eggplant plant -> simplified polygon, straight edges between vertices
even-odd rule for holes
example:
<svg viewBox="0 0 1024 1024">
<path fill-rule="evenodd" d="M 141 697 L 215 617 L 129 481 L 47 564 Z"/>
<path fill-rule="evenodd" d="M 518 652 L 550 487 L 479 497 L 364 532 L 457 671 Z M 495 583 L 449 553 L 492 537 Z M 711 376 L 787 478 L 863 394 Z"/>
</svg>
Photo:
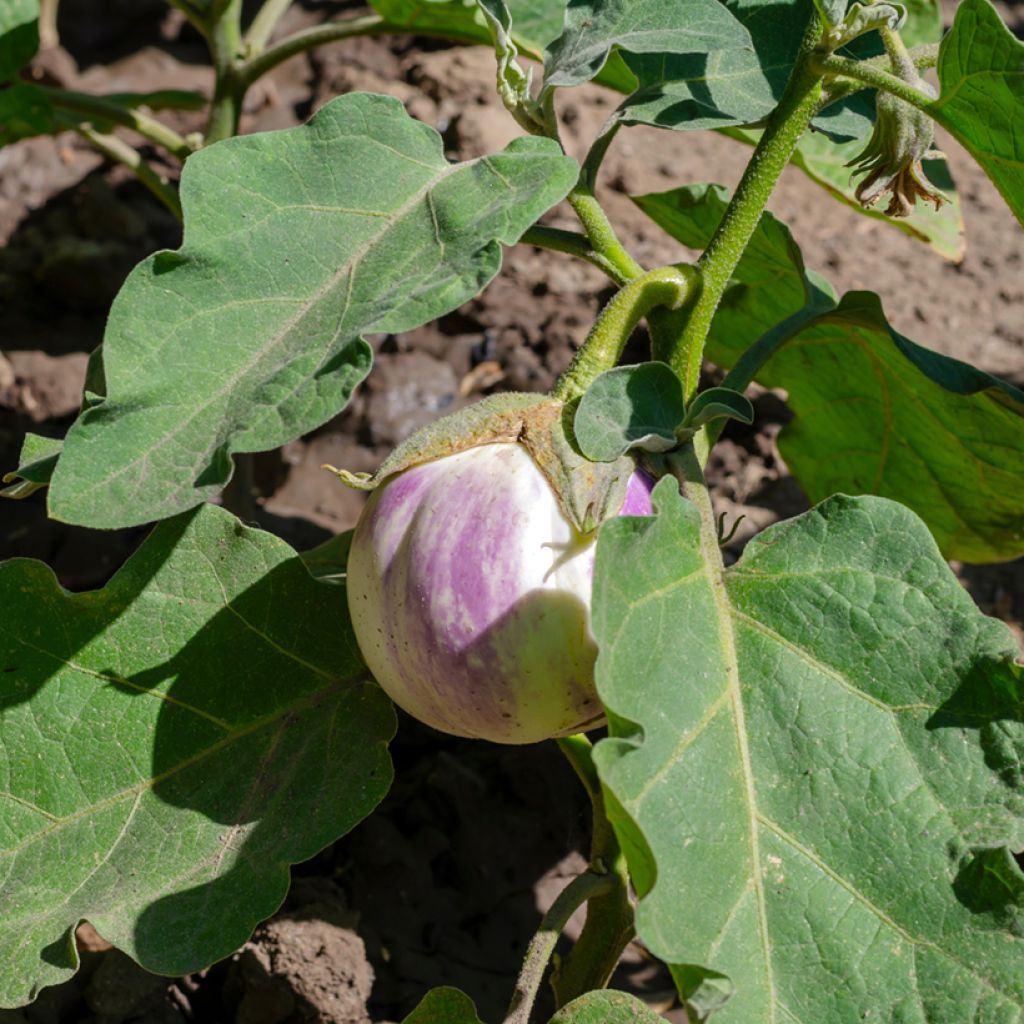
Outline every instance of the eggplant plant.
<svg viewBox="0 0 1024 1024">
<path fill-rule="evenodd" d="M 77 968 L 73 931 L 83 919 L 150 971 L 188 973 L 232 953 L 286 896 L 290 865 L 309 857 L 372 813 L 393 780 L 387 748 L 397 726 L 391 699 L 434 728 L 497 742 L 557 741 L 588 792 L 594 812 L 591 864 L 555 901 L 528 950 L 503 1024 L 530 1022 L 555 943 L 573 911 L 587 904 L 583 934 L 552 973 L 557 1024 L 660 1020 L 638 999 L 605 986 L 633 936 L 667 965 L 690 1019 L 757 1024 L 1021 1022 L 1024 1016 L 1024 681 L 1011 631 L 975 607 L 946 561 L 994 562 L 1024 555 L 1024 392 L 897 333 L 873 292 L 836 293 L 765 206 L 788 163 L 947 256 L 960 245 L 955 187 L 933 142 L 937 124 L 975 158 L 1024 222 L 1024 50 L 988 0 L 962 0 L 942 41 L 937 4 L 827 0 L 477 0 L 377 0 L 374 12 L 267 44 L 287 3 L 267 0 L 244 33 L 236 0 L 173 0 L 210 40 L 216 79 L 207 138 L 186 157 L 180 188 L 185 243 L 141 262 L 116 298 L 78 418 L 61 443 L 29 436 L 6 493 L 15 499 L 43 489 L 53 519 L 104 529 L 156 523 L 141 547 L 102 590 L 69 595 L 43 563 L 19 558 L 0 567 L 0 1006 L 21 1006 Z M 503 246 L 529 244 L 598 266 L 617 288 L 551 395 L 494 395 L 408 439 L 372 477 L 337 471 L 345 484 L 373 491 L 355 533 L 303 554 L 216 504 L 239 458 L 289 442 L 337 415 L 372 368 L 368 335 L 411 330 L 469 301 L 499 273 Z M 356 93 L 330 100 L 302 128 L 231 138 L 246 85 L 280 60 L 331 38 L 402 31 L 494 43 L 498 94 L 525 133 L 502 151 L 451 164 L 436 133 L 386 96 Z M 722 130 L 754 149 L 735 192 L 697 182 L 633 200 L 697 260 L 646 268 L 623 245 L 598 196 L 601 161 L 617 133 L 639 123 L 673 131 Z M 728 567 L 704 466 L 726 422 L 754 418 L 744 392 L 752 382 L 785 389 L 793 414 L 779 449 L 815 507 L 761 532 Z M 5 132 L 126 125 L 159 143 L 142 99 L 69 100 L 16 77 L 34 50 L 38 7 L 19 0 L 0 11 Z M 595 79 L 624 96 L 580 165 L 559 142 L 559 93 Z M 443 988 L 426 993 L 405 1024 L 481 1024 L 469 994 Z M 620 366 L 627 339 L 645 321 L 651 361 Z M 566 199 L 580 231 L 553 229 L 540 218 Z M 707 360 L 727 371 L 717 388 L 700 387 Z"/>
</svg>

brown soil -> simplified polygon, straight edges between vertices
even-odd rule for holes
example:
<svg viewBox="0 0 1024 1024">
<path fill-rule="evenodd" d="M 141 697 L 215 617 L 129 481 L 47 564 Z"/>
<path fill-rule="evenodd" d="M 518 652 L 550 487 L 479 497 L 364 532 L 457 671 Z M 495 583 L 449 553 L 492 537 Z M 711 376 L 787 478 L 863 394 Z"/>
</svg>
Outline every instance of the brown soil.
<svg viewBox="0 0 1024 1024">
<path fill-rule="evenodd" d="M 187 979 L 154 979 L 83 928 L 83 968 L 76 980 L 46 991 L 34 1005 L 0 1022 L 237 1021 L 241 1024 L 311 1021 L 351 1024 L 400 1019 L 429 987 L 456 984 L 474 996 L 484 1020 L 500 1016 L 526 942 L 565 878 L 578 871 L 586 841 L 585 809 L 574 779 L 552 746 L 509 750 L 441 738 L 404 718 L 395 752 L 398 782 L 381 809 L 350 835 L 298 869 L 286 907 L 235 957 Z M 546 390 L 565 366 L 610 290 L 599 272 L 559 255 L 517 247 L 507 253 L 502 274 L 483 294 L 431 326 L 375 340 L 377 367 L 347 410 L 313 434 L 254 460 L 259 520 L 302 549 L 354 524 L 362 500 L 319 469 L 322 462 L 371 471 L 397 442 L 425 423 L 494 389 Z M 0 151 L 0 409 L 0 466 L 13 467 L 25 430 L 60 436 L 74 417 L 88 354 L 101 340 L 107 307 L 131 266 L 154 249 L 178 245 L 179 229 L 148 193 L 71 137 L 33 140 Z M 892 323 L 916 340 L 1024 385 L 1024 237 L 989 182 L 953 145 L 947 145 L 964 202 L 969 251 L 960 266 L 948 265 L 922 245 L 840 206 L 795 171 L 786 172 L 771 208 L 790 223 L 808 262 L 842 289 L 869 287 L 883 294 Z M 469 157 L 500 148 L 519 132 L 492 96 L 493 58 L 485 50 L 363 39 L 328 47 L 281 67 L 249 98 L 244 131 L 293 126 L 333 95 L 358 89 L 392 93 L 417 117 L 440 129 L 452 157 Z M 71 87 L 95 90 L 209 87 L 202 45 L 185 24 L 155 0 L 90 1 L 62 13 L 62 49 L 41 55 L 38 74 Z M 633 129 L 620 133 L 605 164 L 602 197 L 628 245 L 647 264 L 680 258 L 679 248 L 635 210 L 626 193 L 663 190 L 692 180 L 735 184 L 749 153 L 724 137 Z M 728 432 L 710 466 L 720 508 L 744 519 L 731 546 L 735 555 L 754 532 L 807 506 L 779 459 L 773 441 L 789 415 L 779 395 L 757 394 L 758 425 Z M 49 522 L 41 496 L 0 506 L 0 555 L 44 558 L 72 590 L 101 586 L 146 532 L 100 533 Z M 963 570 L 963 579 L 984 609 L 1017 625 L 1024 616 L 1024 562 Z M 579 156 L 616 100 L 598 88 L 583 88 L 561 97 L 566 143 Z M 666 975 L 633 948 L 618 981 L 665 1007 Z M 307 4 L 290 11 L 284 32 L 322 17 L 337 5 Z M 1024 24 L 1020 6 L 1003 8 L 1018 31 Z M 568 210 L 558 209 L 550 223 L 573 227 Z M 174 125 L 185 132 L 200 127 L 190 114 Z"/>
</svg>

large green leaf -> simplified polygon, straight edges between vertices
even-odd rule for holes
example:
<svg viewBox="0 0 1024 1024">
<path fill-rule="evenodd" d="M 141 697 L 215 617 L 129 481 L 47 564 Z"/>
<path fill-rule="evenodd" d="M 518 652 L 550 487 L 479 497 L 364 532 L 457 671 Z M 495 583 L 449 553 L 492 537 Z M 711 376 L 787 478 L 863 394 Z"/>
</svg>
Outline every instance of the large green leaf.
<svg viewBox="0 0 1024 1024">
<path fill-rule="evenodd" d="M 989 0 L 962 0 L 957 10 L 952 28 L 941 43 L 938 61 L 940 96 L 930 107 L 933 116 L 971 152 L 995 184 L 1018 219 L 1024 224 L 1024 119 L 1024 46 L 1003 23 Z"/>
<path fill-rule="evenodd" d="M 47 566 L 27 559 L 0 563 L 0 907 L 0 1006 L 19 1005 L 70 974 L 78 963 L 71 931 L 83 918 L 150 970 L 170 974 L 190 972 L 232 952 L 280 904 L 288 888 L 290 864 L 308 858 L 361 820 L 385 794 L 392 774 L 385 746 L 395 727 L 390 703 L 365 674 L 348 621 L 344 588 L 316 582 L 287 544 L 208 505 L 161 524 L 104 590 L 72 596 L 60 588 Z"/>
<path fill-rule="evenodd" d="M 4 0 L 0 7 L 0 83 L 10 80 L 17 71 L 30 61 L 37 51 L 39 44 L 38 24 L 39 14 L 39 0 Z"/>
<path fill-rule="evenodd" d="M 632 54 L 708 53 L 721 50 L 731 53 L 751 44 L 749 34 L 719 0 L 687 0 L 686 18 L 680 18 L 677 6 L 665 0 L 576 0 L 567 9 L 563 34 L 548 47 L 545 71 L 545 87 L 577 86 L 598 76 L 614 47 Z"/>
<path fill-rule="evenodd" d="M 726 1024 L 858 1024 L 866 1020 L 928 1024 L 1019 1022 L 1024 1016 L 1024 875 L 1010 854 L 1024 845 L 1024 682 L 1008 627 L 982 615 L 953 576 L 923 524 L 903 506 L 879 498 L 833 498 L 797 519 L 769 528 L 750 544 L 738 565 L 722 571 L 713 515 L 680 497 L 668 478 L 655 489 L 656 517 L 614 519 L 601 528 L 595 573 L 594 628 L 600 651 L 596 669 L 599 692 L 609 711 L 610 735 L 594 752 L 639 897 L 637 932 L 654 953 L 674 965 L 700 964 L 731 977 L 736 992 L 714 1019 Z M 684 997 L 700 970 L 674 968 Z"/>
<path fill-rule="evenodd" d="M 805 270 L 800 252 L 784 224 L 765 214 L 716 315 L 709 340 L 708 357 L 723 366 L 733 367 L 751 343 L 802 309 L 809 315 L 789 321 L 788 340 L 756 376 L 763 385 L 785 388 L 796 419 L 779 435 L 779 448 L 791 471 L 814 501 L 837 491 L 881 494 L 909 505 L 928 523 L 946 556 L 977 562 L 1001 561 L 1024 554 L 1024 392 L 962 362 L 925 349 L 890 328 L 876 295 L 852 292 L 831 312 L 814 311 L 811 287 L 826 300 L 831 287 Z M 635 198 L 648 214 L 685 245 L 706 246 L 724 210 L 724 193 L 715 187 L 693 186 L 672 192 Z"/>
<path fill-rule="evenodd" d="M 512 243 L 575 183 L 578 167 L 551 139 L 518 138 L 503 153 L 453 165 L 446 161 L 438 132 L 410 118 L 397 99 L 352 93 L 330 102 L 304 127 L 224 141 L 189 158 L 181 185 L 186 237 L 181 250 L 153 255 L 132 272 L 113 305 L 103 346 L 106 398 L 81 415 L 69 432 L 51 483 L 49 512 L 57 519 L 99 527 L 123 526 L 165 517 L 195 505 L 221 489 L 232 473 L 232 453 L 271 449 L 319 425 L 338 412 L 370 368 L 371 354 L 363 333 L 405 331 L 451 310 L 478 292 L 500 268 L 501 242 Z"/>
<path fill-rule="evenodd" d="M 402 1024 L 481 1024 L 472 1000 L 460 990 L 449 987 L 431 989 L 410 1015 L 405 1018 Z"/>
</svg>

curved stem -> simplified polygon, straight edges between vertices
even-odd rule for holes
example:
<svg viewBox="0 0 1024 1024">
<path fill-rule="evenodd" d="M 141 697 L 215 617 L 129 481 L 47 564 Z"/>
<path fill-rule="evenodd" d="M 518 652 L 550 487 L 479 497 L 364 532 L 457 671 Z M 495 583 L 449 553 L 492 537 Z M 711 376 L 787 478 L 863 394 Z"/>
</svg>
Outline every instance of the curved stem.
<svg viewBox="0 0 1024 1024">
<path fill-rule="evenodd" d="M 132 170 L 139 179 L 168 209 L 180 223 L 182 219 L 182 211 L 177 191 L 165 176 L 160 175 L 151 165 L 147 163 L 135 149 L 114 136 L 103 134 L 83 125 L 69 126 L 91 145 L 109 159 L 125 166 Z"/>
<path fill-rule="evenodd" d="M 182 136 L 159 120 L 136 109 L 127 108 L 103 98 L 73 91 L 49 87 L 46 91 L 48 99 L 59 109 L 96 118 L 101 121 L 107 121 L 131 129 L 148 140 L 162 147 L 181 159 L 185 159 L 193 150 Z"/>
<path fill-rule="evenodd" d="M 614 883 L 611 877 L 588 870 L 573 880 L 559 895 L 543 918 L 540 926 L 529 946 L 516 985 L 504 1024 L 527 1024 L 548 963 L 560 935 L 575 911 L 589 900 L 609 890 Z"/>
<path fill-rule="evenodd" d="M 330 22 L 305 29 L 283 39 L 251 57 L 240 66 L 237 73 L 240 82 L 247 87 L 276 66 L 292 57 L 321 45 L 349 38 L 408 31 L 390 24 L 378 15 L 373 14 Z"/>
<path fill-rule="evenodd" d="M 817 55 L 812 58 L 811 65 L 816 73 L 824 75 L 838 75 L 861 83 L 862 86 L 879 89 L 886 91 L 931 115 L 936 102 L 934 98 L 904 81 L 896 75 L 875 64 L 832 55 L 828 56 Z"/>
<path fill-rule="evenodd" d="M 244 36 L 244 44 L 247 54 L 257 54 L 263 51 L 280 20 L 292 4 L 293 0 L 264 0 L 263 4 L 250 25 Z"/>
<path fill-rule="evenodd" d="M 535 225 L 526 231 L 520 239 L 521 243 L 572 255 L 588 262 L 604 272 L 610 279 L 621 286 L 629 282 L 630 278 L 624 277 L 618 268 L 591 247 L 588 239 L 580 233 L 539 225 Z"/>
<path fill-rule="evenodd" d="M 807 30 L 793 71 L 779 105 L 773 113 L 714 236 L 697 264 L 702 272 L 703 288 L 694 305 L 684 331 L 671 348 L 669 363 L 689 383 L 685 397 L 688 404 L 696 389 L 694 367 L 699 368 L 711 323 L 728 283 L 758 224 L 773 189 L 815 112 L 822 96 L 822 75 L 810 62 L 821 30 L 816 17 Z"/>
<path fill-rule="evenodd" d="M 567 198 L 582 224 L 593 249 L 604 257 L 625 279 L 635 279 L 644 273 L 644 268 L 632 257 L 621 243 L 601 205 L 591 190 L 585 186 L 577 185 L 569 194 Z"/>
<path fill-rule="evenodd" d="M 648 272 L 626 284 L 605 306 L 573 361 L 557 383 L 552 393 L 555 398 L 568 401 L 583 394 L 600 373 L 615 366 L 630 335 L 641 319 L 654 308 L 664 306 L 673 309 L 679 309 L 692 294 L 697 277 L 695 267 L 664 267 Z"/>
</svg>

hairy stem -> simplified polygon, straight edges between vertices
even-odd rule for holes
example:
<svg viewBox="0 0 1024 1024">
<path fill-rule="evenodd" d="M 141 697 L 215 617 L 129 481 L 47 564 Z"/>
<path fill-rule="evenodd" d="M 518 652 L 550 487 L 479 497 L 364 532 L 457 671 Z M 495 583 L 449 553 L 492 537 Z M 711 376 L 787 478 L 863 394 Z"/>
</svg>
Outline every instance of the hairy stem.
<svg viewBox="0 0 1024 1024">
<path fill-rule="evenodd" d="M 244 46 L 247 54 L 257 54 L 263 51 L 267 44 L 280 20 L 292 4 L 293 0 L 264 0 L 263 4 L 250 25 L 244 36 Z"/>
<path fill-rule="evenodd" d="M 579 233 L 535 224 L 520 239 L 521 243 L 568 254 L 588 262 L 604 272 L 610 279 L 620 286 L 627 284 L 631 278 L 623 276 L 619 269 L 604 256 L 593 249 L 587 237 Z"/>
<path fill-rule="evenodd" d="M 576 878 L 561 892 L 545 915 L 527 950 L 504 1024 L 527 1024 L 548 963 L 560 935 L 574 912 L 586 902 L 608 890 L 614 883 L 610 877 L 588 870 Z"/>
<path fill-rule="evenodd" d="M 98 121 L 110 122 L 130 129 L 181 159 L 191 154 L 192 149 L 181 135 L 155 118 L 136 109 L 127 108 L 104 98 L 68 90 L 54 88 L 47 90 L 47 97 L 57 109 L 93 117 Z"/>
<path fill-rule="evenodd" d="M 242 52 L 241 21 L 242 0 L 227 0 L 212 23 L 207 37 L 209 42 L 215 77 L 215 85 L 206 134 L 206 143 L 213 143 L 237 134 L 245 85 L 238 74 L 238 61 Z"/>
<path fill-rule="evenodd" d="M 815 55 L 811 61 L 813 69 L 817 74 L 840 76 L 860 83 L 862 87 L 876 88 L 890 93 L 931 115 L 935 106 L 936 100 L 923 91 L 909 84 L 896 75 L 875 64 L 832 55 Z"/>
<path fill-rule="evenodd" d="M 672 347 L 668 362 L 686 382 L 686 401 L 690 402 L 696 390 L 703 353 L 711 323 L 726 287 L 758 224 L 772 191 L 817 108 L 822 95 L 821 74 L 812 67 L 811 58 L 820 33 L 820 25 L 815 17 L 805 34 L 795 66 L 781 100 L 771 117 L 715 234 L 699 261 L 703 285 L 683 332 Z"/>
<path fill-rule="evenodd" d="M 180 223 L 182 219 L 182 211 L 177 191 L 167 178 L 159 173 L 141 157 L 137 150 L 116 137 L 100 133 L 86 126 L 76 124 L 69 126 L 91 145 L 109 159 L 128 167 L 149 190 L 166 206 Z"/>
<path fill-rule="evenodd" d="M 646 273 L 625 285 L 605 306 L 569 367 L 556 384 L 551 394 L 564 402 L 583 395 L 599 374 L 615 366 L 630 335 L 641 319 L 657 306 L 680 309 L 693 292 L 697 274 L 693 266 L 660 268 Z"/>
<path fill-rule="evenodd" d="M 559 746 L 576 771 L 590 798 L 593 812 L 593 827 L 590 870 L 609 875 L 614 883 L 607 892 L 595 895 L 588 901 L 586 922 L 579 939 L 564 960 L 557 965 L 551 980 L 558 1008 L 588 991 L 606 987 L 624 948 L 635 935 L 633 908 L 630 899 L 626 862 L 606 812 L 603 793 L 593 760 L 591 743 L 583 734 L 558 740 Z"/>
<path fill-rule="evenodd" d="M 626 279 L 638 278 L 645 270 L 628 252 L 622 244 L 601 205 L 590 188 L 579 183 L 568 195 L 568 200 L 583 226 L 592 248 L 599 253 Z"/>
</svg>

